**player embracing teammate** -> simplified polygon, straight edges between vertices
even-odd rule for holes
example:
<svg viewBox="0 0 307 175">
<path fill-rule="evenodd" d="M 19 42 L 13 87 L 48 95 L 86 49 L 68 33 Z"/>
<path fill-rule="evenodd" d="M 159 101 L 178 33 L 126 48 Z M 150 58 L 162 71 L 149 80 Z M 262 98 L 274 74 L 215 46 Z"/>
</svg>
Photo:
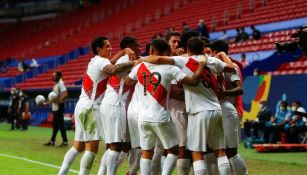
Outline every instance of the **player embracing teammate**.
<svg viewBox="0 0 307 175">
<path fill-rule="evenodd" d="M 161 165 L 162 175 L 171 175 L 177 163 L 179 175 L 188 175 L 192 161 L 193 170 L 195 175 L 214 174 L 209 159 L 216 157 L 213 163 L 217 164 L 216 174 L 225 175 L 230 174 L 230 163 L 237 175 L 247 174 L 245 163 L 237 152 L 238 140 L 239 121 L 236 112 L 236 96 L 243 94 L 240 78 L 236 76 L 238 71 L 229 57 L 226 50 L 221 49 L 213 44 L 209 46 L 213 49 L 212 56 L 203 53 L 204 49 L 204 41 L 194 32 L 182 34 L 174 32 L 167 37 L 168 41 L 161 39 L 154 39 L 150 44 L 150 55 L 137 61 L 130 61 L 129 56 L 134 55 L 139 55 L 139 45 L 136 39 L 132 37 L 125 37 L 121 42 L 120 46 L 122 50 L 112 61 L 115 65 L 111 64 L 110 59 L 111 45 L 105 37 L 96 38 L 92 44 L 92 49 L 95 56 L 90 62 L 83 81 L 82 91 L 75 110 L 76 123 L 75 144 L 66 154 L 59 174 L 67 174 L 70 164 L 79 153 L 85 151 L 80 163 L 80 174 L 88 174 L 98 149 L 99 141 L 103 140 L 107 145 L 107 150 L 103 156 L 98 175 L 113 175 L 130 150 L 128 175 L 137 174 L 139 167 L 142 175 L 151 175 L 155 170 L 152 166 L 155 146 L 160 145 L 165 151 L 166 158 Z M 180 41 L 184 42 L 184 50 L 179 46 Z M 173 99 L 169 100 L 170 95 Z"/>
</svg>

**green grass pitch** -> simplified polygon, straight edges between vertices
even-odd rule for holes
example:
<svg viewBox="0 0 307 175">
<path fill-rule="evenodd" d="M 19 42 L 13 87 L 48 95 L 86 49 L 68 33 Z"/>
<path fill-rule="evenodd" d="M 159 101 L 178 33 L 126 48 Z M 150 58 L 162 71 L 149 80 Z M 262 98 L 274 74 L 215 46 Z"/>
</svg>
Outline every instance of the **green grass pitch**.
<svg viewBox="0 0 307 175">
<path fill-rule="evenodd" d="M 20 157 L 24 159 L 31 160 L 52 165 L 59 166 L 61 165 L 64 154 L 70 147 L 61 148 L 56 146 L 54 147 L 47 147 L 42 145 L 49 140 L 51 133 L 51 129 L 35 127 L 30 127 L 28 131 L 9 131 L 10 126 L 7 124 L 0 124 L 0 175 L 53 175 L 57 174 L 58 170 L 56 167 L 52 167 L 36 163 L 5 156 L 2 154 Z M 299 153 L 301 152 L 293 153 L 258 153 L 254 150 L 246 149 L 241 146 L 240 149 L 241 156 L 245 159 L 250 175 L 307 175 L 307 152 Z M 91 172 L 91 174 L 97 174 L 102 154 L 104 151 L 104 145 L 101 144 L 100 150 L 95 159 Z M 81 156 L 79 155 L 73 164 L 71 168 L 78 171 L 79 169 L 79 164 Z M 121 175 L 125 174 L 127 167 L 127 162 L 119 169 L 118 174 Z M 71 145 L 74 133 L 72 131 L 68 131 L 69 140 Z M 56 145 L 60 145 L 61 141 L 60 133 L 58 133 Z"/>
</svg>

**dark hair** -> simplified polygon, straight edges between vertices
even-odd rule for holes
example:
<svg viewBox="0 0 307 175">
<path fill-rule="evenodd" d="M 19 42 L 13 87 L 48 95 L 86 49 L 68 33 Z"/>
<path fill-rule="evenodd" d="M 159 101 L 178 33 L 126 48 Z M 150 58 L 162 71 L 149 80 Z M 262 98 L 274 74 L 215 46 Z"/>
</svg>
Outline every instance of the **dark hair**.
<svg viewBox="0 0 307 175">
<path fill-rule="evenodd" d="M 242 53 L 241 56 L 242 58 L 246 58 L 246 54 L 244 53 Z"/>
<path fill-rule="evenodd" d="M 151 42 L 150 42 L 146 44 L 146 46 L 145 50 L 148 55 L 150 51 L 150 48 Z"/>
<path fill-rule="evenodd" d="M 194 54 L 199 55 L 203 54 L 203 45 L 204 47 L 203 41 L 199 38 L 201 37 L 192 37 L 192 38 L 188 40 L 188 42 L 187 47 L 191 54 Z"/>
<path fill-rule="evenodd" d="M 202 40 L 204 47 L 209 47 L 210 46 L 210 42 L 208 38 L 204 36 L 200 36 L 201 41 Z"/>
<path fill-rule="evenodd" d="M 228 43 L 223 40 L 216 40 L 218 41 L 214 41 L 213 44 L 212 42 L 210 46 L 212 50 L 220 52 L 226 52 L 224 53 L 228 54 L 228 50 L 229 48 Z"/>
<path fill-rule="evenodd" d="M 289 104 L 285 101 L 283 101 L 279 104 L 282 105 L 282 104 L 285 105 L 286 108 L 288 105 Z"/>
<path fill-rule="evenodd" d="M 137 42 L 136 38 L 129 36 L 127 36 L 123 38 L 120 43 L 120 47 L 122 50 L 126 48 L 128 48 L 137 44 Z"/>
<path fill-rule="evenodd" d="M 172 36 L 176 36 L 181 37 L 181 33 L 176 31 L 171 31 L 173 32 L 168 32 L 166 36 L 166 41 L 169 41 Z"/>
<path fill-rule="evenodd" d="M 62 73 L 59 71 L 54 71 L 54 72 L 58 78 L 62 78 Z"/>
<path fill-rule="evenodd" d="M 91 45 L 92 51 L 94 55 L 98 55 L 98 51 L 96 49 L 97 47 L 102 48 L 103 48 L 104 44 L 104 41 L 109 39 L 106 38 L 108 37 L 100 36 L 98 37 L 97 37 L 92 41 Z"/>
<path fill-rule="evenodd" d="M 294 101 L 294 103 L 295 103 L 299 106 L 301 106 L 301 102 L 299 101 Z"/>
<path fill-rule="evenodd" d="M 199 37 L 200 35 L 201 34 L 197 31 L 193 30 L 189 31 L 187 31 L 182 34 L 181 39 L 181 43 L 184 49 L 187 49 L 187 44 L 189 39 L 193 37 Z"/>
<path fill-rule="evenodd" d="M 159 55 L 162 55 L 170 51 L 170 47 L 168 43 L 167 44 L 166 40 L 159 38 L 152 40 L 151 44 L 151 48 L 156 51 L 157 51 Z"/>
</svg>

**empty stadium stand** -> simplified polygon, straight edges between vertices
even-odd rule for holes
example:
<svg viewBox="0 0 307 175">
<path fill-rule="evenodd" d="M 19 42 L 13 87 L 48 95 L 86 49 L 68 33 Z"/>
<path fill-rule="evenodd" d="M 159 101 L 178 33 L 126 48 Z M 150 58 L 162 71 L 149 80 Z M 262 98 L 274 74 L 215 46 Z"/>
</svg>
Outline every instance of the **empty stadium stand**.
<svg viewBox="0 0 307 175">
<path fill-rule="evenodd" d="M 82 46 L 88 46 L 92 39 L 98 35 L 105 35 L 109 37 L 113 47 L 113 53 L 119 50 L 119 42 L 123 35 L 131 35 L 136 37 L 143 46 L 149 41 L 153 34 L 160 33 L 164 33 L 165 28 L 173 27 L 177 30 L 181 31 L 182 22 L 186 22 L 191 28 L 196 28 L 199 19 L 203 19 L 209 28 L 219 31 L 241 27 L 247 27 L 254 25 L 298 18 L 307 16 L 307 3 L 303 0 L 295 0 L 291 1 L 281 0 L 272 0 L 263 5 L 260 1 L 241 0 L 227 1 L 221 4 L 219 0 L 211 0 L 210 4 L 203 0 L 157 0 L 153 1 L 131 0 L 127 1 L 123 0 L 117 1 L 103 1 L 103 3 L 66 14 L 57 18 L 26 22 L 14 25 L 5 24 L 1 24 L 0 34 L 2 41 L 0 44 L 0 60 L 3 60 L 10 56 L 15 56 L 18 60 L 22 59 L 39 58 L 49 56 L 59 56 Z M 34 89 L 51 88 L 53 81 L 43 81 L 50 79 L 51 75 L 54 70 L 59 70 L 63 72 L 65 81 L 68 87 L 74 87 L 76 82 L 82 78 L 82 74 L 91 55 L 85 55 L 57 67 L 32 78 L 24 77 L 25 81 L 17 83 L 17 86 L 26 89 Z M 248 52 L 271 50 L 275 48 L 275 42 L 291 41 L 290 35 L 297 30 L 290 29 L 288 30 L 276 31 L 263 34 L 261 40 L 249 40 L 244 42 L 234 43 L 230 44 L 230 54 Z M 7 73 L 0 75 L 2 77 L 13 77 L 21 74 L 15 68 L 11 68 Z M 289 73 L 302 73 L 306 72 L 305 67 L 297 70 L 277 70 L 280 74 Z"/>
</svg>

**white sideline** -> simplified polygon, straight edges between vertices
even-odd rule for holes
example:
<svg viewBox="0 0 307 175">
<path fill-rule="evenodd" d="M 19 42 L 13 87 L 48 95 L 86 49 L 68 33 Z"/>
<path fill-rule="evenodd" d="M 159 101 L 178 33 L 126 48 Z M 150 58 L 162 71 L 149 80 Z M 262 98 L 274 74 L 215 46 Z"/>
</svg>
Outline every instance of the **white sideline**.
<svg viewBox="0 0 307 175">
<path fill-rule="evenodd" d="M 3 154 L 0 153 L 0 156 L 6 157 L 13 158 L 26 161 L 29 162 L 38 164 L 54 168 L 60 169 L 62 167 L 50 164 L 37 161 L 22 157 L 15 156 Z M 71 169 L 69 171 L 76 174 L 79 174 L 79 171 Z"/>
</svg>

